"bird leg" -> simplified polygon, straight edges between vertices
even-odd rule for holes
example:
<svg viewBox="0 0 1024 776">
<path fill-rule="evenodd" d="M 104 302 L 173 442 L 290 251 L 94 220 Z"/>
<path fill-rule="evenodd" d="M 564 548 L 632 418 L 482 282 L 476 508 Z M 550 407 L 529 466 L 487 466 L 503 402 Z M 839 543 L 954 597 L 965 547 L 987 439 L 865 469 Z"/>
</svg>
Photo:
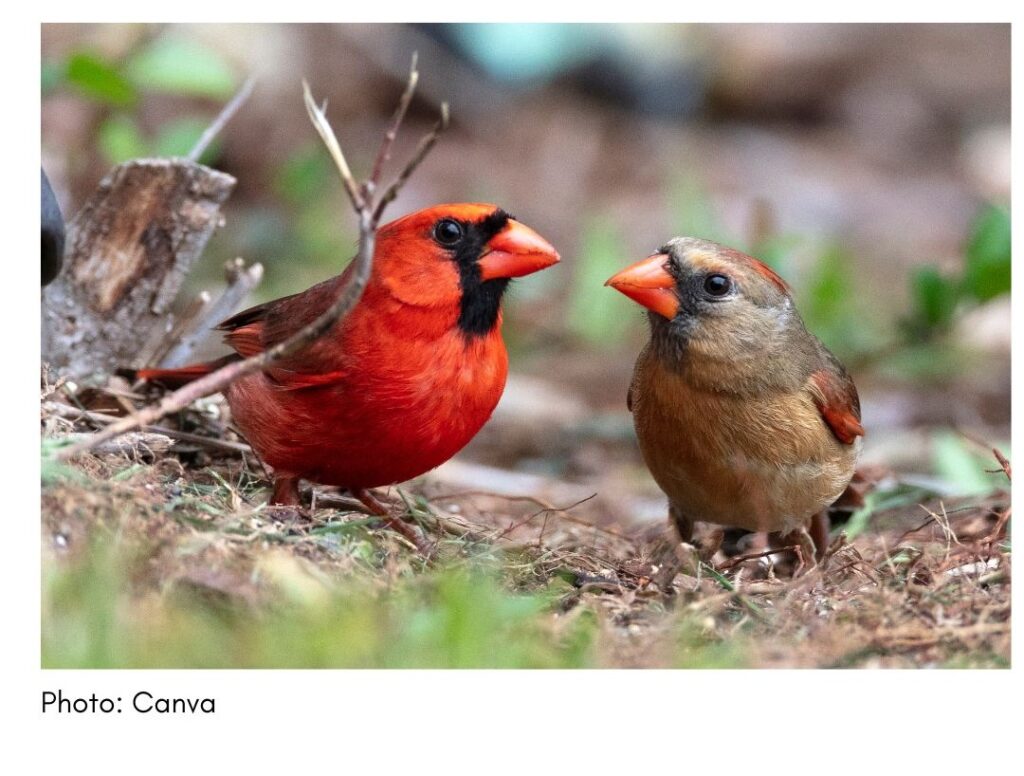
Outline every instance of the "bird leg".
<svg viewBox="0 0 1024 776">
<path fill-rule="evenodd" d="M 683 514 L 676 505 L 670 502 L 669 507 L 669 513 L 671 521 L 675 526 L 680 538 L 683 543 L 691 544 L 693 540 L 694 528 L 694 520 L 688 516 Z"/>
<path fill-rule="evenodd" d="M 812 516 L 806 528 L 800 528 L 785 534 L 777 533 L 768 533 L 769 545 L 774 548 L 794 547 L 798 560 L 798 564 L 793 576 L 799 576 L 805 569 L 823 561 L 829 542 L 830 521 L 827 509 L 823 509 Z"/>
<path fill-rule="evenodd" d="M 811 517 L 810 523 L 808 531 L 816 549 L 815 558 L 819 563 L 823 560 L 829 545 L 830 521 L 827 508 L 820 511 Z"/>
<path fill-rule="evenodd" d="M 395 531 L 411 542 L 424 557 L 429 557 L 431 553 L 431 548 L 415 529 L 400 519 L 391 515 L 387 507 L 368 490 L 364 489 L 351 489 L 351 493 L 367 510 L 370 514 L 381 517 L 385 526 Z"/>
<path fill-rule="evenodd" d="M 283 520 L 309 519 L 309 511 L 302 506 L 299 488 L 299 477 L 285 475 L 278 475 L 273 478 L 273 490 L 268 506 L 268 513 L 276 519 Z"/>
<path fill-rule="evenodd" d="M 273 491 L 270 502 L 271 506 L 281 506 L 298 507 L 301 503 L 299 489 L 299 478 L 291 476 L 275 476 L 273 484 Z"/>
<path fill-rule="evenodd" d="M 776 532 L 769 533 L 768 537 L 770 546 L 777 549 L 792 548 L 797 556 L 797 565 L 793 572 L 794 577 L 800 576 L 803 572 L 816 564 L 817 554 L 814 540 L 807 528 L 799 528 L 784 534 Z"/>
</svg>

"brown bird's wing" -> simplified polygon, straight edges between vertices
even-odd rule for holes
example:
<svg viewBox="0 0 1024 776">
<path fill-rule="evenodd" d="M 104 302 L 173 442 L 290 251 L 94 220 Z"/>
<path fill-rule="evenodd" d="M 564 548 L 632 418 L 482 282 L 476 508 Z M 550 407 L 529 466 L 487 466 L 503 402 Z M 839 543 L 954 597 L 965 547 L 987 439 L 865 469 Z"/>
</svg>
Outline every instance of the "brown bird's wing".
<svg viewBox="0 0 1024 776">
<path fill-rule="evenodd" d="M 825 350 L 826 365 L 813 372 L 808 379 L 806 384 L 823 419 L 840 442 L 848 445 L 853 443 L 857 437 L 865 434 L 860 421 L 861 413 L 858 393 L 852 379 L 843 366 L 831 353 Z"/>
<path fill-rule="evenodd" d="M 224 339 L 235 351 L 244 357 L 256 355 L 285 340 L 322 315 L 334 302 L 339 288 L 349 273 L 347 269 L 342 275 L 326 280 L 302 292 L 258 305 L 238 313 L 222 322 L 216 328 L 226 333 Z M 280 360 L 267 372 L 283 390 L 323 385 L 336 381 L 345 375 L 338 358 L 340 354 L 337 341 L 328 334 L 299 353 Z"/>
</svg>

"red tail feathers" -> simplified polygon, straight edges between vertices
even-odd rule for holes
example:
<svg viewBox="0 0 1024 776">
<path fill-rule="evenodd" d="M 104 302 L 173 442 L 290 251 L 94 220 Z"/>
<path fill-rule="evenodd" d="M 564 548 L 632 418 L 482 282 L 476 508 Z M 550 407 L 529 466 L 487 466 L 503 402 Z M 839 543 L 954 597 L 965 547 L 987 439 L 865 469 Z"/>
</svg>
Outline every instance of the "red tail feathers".
<svg viewBox="0 0 1024 776">
<path fill-rule="evenodd" d="M 177 388 L 194 381 L 218 369 L 231 361 L 238 360 L 238 356 L 233 354 L 214 361 L 196 364 L 178 368 L 168 369 L 142 369 L 135 372 L 135 379 L 158 383 L 169 388 Z"/>
</svg>

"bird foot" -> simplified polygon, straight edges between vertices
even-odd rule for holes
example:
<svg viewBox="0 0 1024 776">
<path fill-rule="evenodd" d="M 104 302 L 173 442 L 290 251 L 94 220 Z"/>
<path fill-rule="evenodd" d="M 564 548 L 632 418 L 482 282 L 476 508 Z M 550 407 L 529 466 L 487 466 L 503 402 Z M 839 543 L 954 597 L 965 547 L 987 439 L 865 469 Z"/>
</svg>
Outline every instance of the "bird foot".
<svg viewBox="0 0 1024 776">
<path fill-rule="evenodd" d="M 807 529 L 801 528 L 785 534 L 773 533 L 769 534 L 769 542 L 770 546 L 779 550 L 791 549 L 796 557 L 796 563 L 792 573 L 793 579 L 802 576 L 818 565 L 819 556 L 815 543 Z"/>
<path fill-rule="evenodd" d="M 299 478 L 295 477 L 279 476 L 275 478 L 273 492 L 268 509 L 268 514 L 278 520 L 299 519 L 308 520 L 312 518 L 311 510 L 302 506 L 299 490 Z M 377 499 L 370 491 L 363 489 L 352 489 L 351 494 L 364 508 L 369 514 L 381 517 L 385 526 L 398 533 L 415 546 L 420 554 L 429 559 L 432 553 L 432 548 L 414 528 L 397 517 L 392 516 L 387 506 Z"/>
<path fill-rule="evenodd" d="M 366 509 L 369 514 L 381 517 L 384 525 L 402 536 L 416 547 L 417 551 L 425 558 L 429 559 L 432 555 L 433 549 L 416 529 L 391 513 L 387 506 L 377 499 L 369 490 L 361 489 L 355 489 L 350 492 Z"/>
<path fill-rule="evenodd" d="M 303 507 L 298 505 L 284 504 L 269 504 L 266 508 L 264 513 L 268 516 L 275 520 L 284 522 L 293 521 L 308 521 L 312 519 L 312 515 L 309 509 Z"/>
</svg>

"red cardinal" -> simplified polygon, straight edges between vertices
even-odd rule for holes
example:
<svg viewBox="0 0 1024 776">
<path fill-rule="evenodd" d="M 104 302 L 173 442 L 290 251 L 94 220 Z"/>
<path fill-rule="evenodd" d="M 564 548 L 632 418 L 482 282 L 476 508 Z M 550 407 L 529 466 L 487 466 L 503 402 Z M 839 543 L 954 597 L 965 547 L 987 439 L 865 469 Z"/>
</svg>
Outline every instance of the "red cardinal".
<svg viewBox="0 0 1024 776">
<path fill-rule="evenodd" d="M 225 392 L 234 420 L 256 452 L 274 471 L 273 504 L 298 505 L 300 479 L 346 488 L 379 513 L 380 507 L 365 490 L 408 480 L 442 464 L 467 444 L 490 417 L 505 387 L 508 360 L 501 332 L 501 299 L 511 280 L 556 264 L 560 257 L 547 241 L 500 209 L 488 204 L 450 204 L 424 209 L 383 226 L 378 230 L 372 275 L 358 304 L 334 329 L 298 353 L 233 383 Z M 218 327 L 236 353 L 227 360 L 254 355 L 282 341 L 319 316 L 333 303 L 346 273 L 297 294 L 251 308 L 228 319 Z M 138 377 L 170 383 L 188 382 L 222 365 L 221 361 L 170 370 L 141 370 Z"/>
<path fill-rule="evenodd" d="M 687 237 L 673 239 L 656 254 L 614 275 L 607 284 L 649 309 L 651 337 L 637 361 L 628 397 L 641 452 L 656 482 L 669 497 L 670 513 L 684 541 L 691 541 L 694 520 L 775 533 L 776 542 L 793 531 L 809 562 L 814 551 L 806 529 L 810 528 L 820 556 L 826 547 L 828 527 L 824 509 L 836 500 L 852 479 L 862 431 L 858 393 L 843 365 L 805 327 L 784 281 L 766 265 L 740 252 L 703 240 Z"/>
</svg>

